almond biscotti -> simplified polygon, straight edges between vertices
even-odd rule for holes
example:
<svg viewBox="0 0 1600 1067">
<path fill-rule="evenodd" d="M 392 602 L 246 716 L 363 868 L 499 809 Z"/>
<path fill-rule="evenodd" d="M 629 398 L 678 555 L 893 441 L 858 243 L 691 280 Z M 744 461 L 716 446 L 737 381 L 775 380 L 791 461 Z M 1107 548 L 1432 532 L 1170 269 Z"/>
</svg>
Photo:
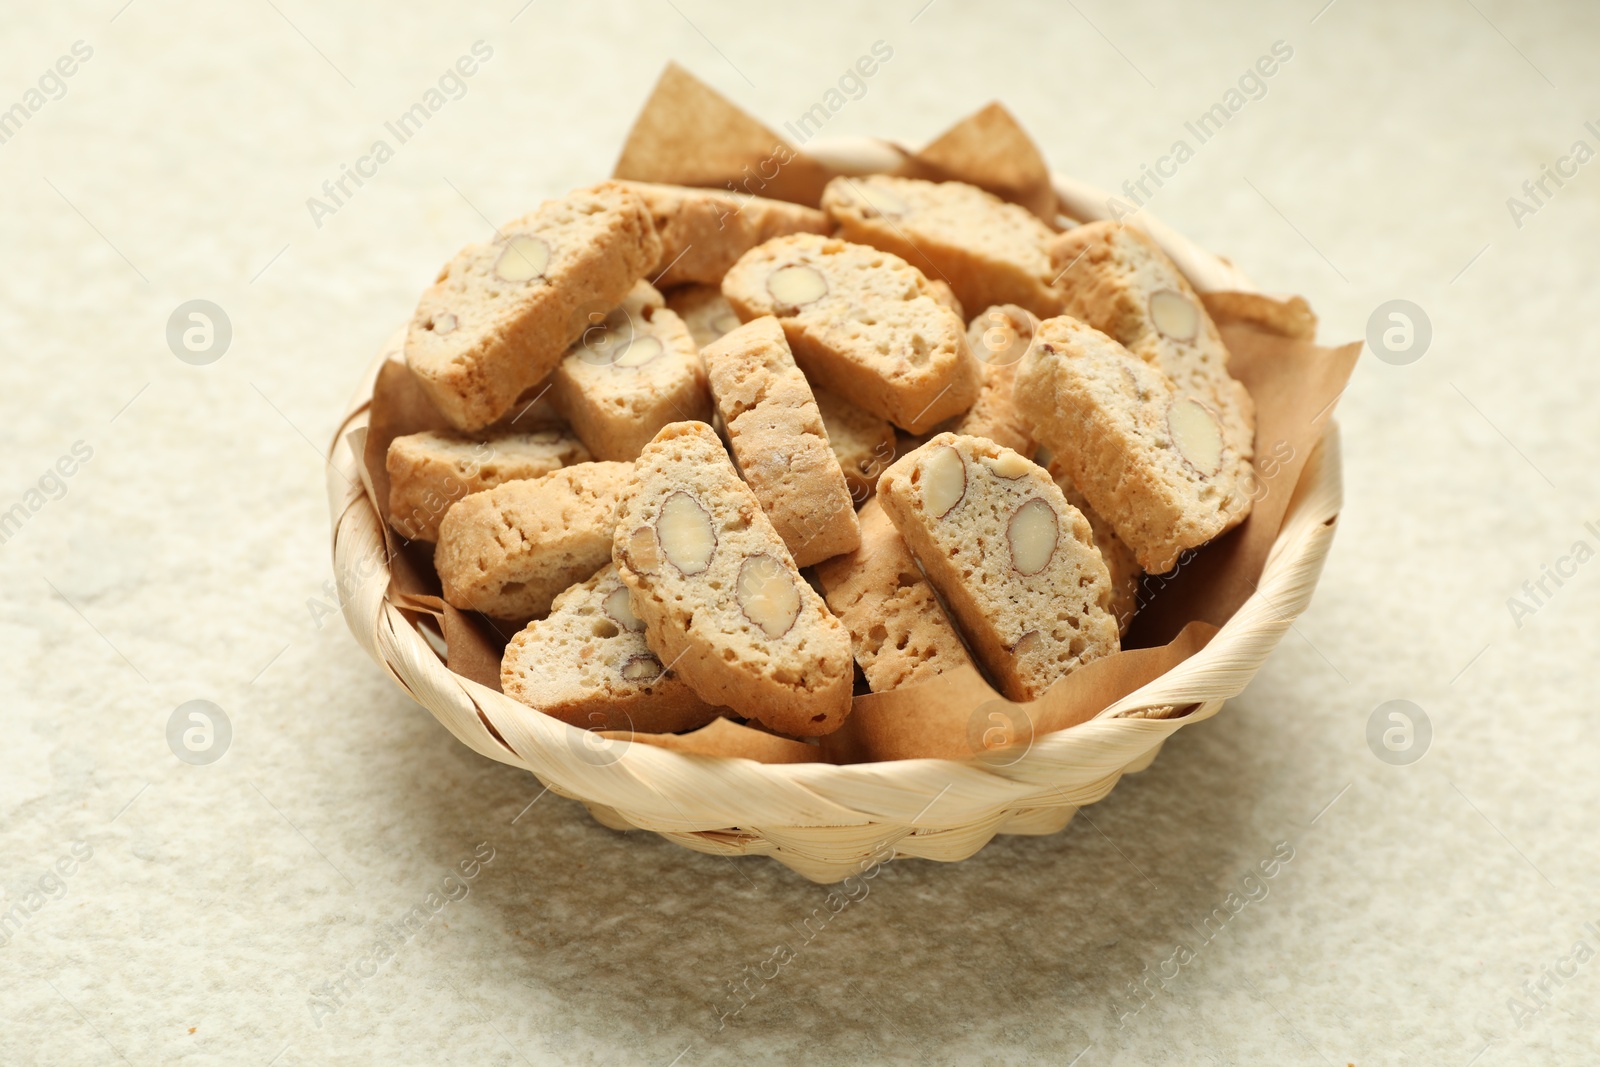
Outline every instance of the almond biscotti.
<svg viewBox="0 0 1600 1067">
<path fill-rule="evenodd" d="M 660 274 L 650 280 L 662 288 L 690 283 L 717 285 L 742 254 L 773 237 L 800 232 L 824 234 L 832 228 L 828 217 L 820 210 L 786 202 L 720 190 L 628 181 L 620 183 L 640 195 L 647 204 L 662 245 Z"/>
<path fill-rule="evenodd" d="M 1078 667 L 1119 650 L 1118 625 L 1110 610 L 1111 581 L 1086 518 L 1065 501 L 1060 489 L 1044 470 L 1014 451 L 982 438 L 942 433 L 889 468 L 879 482 L 878 499 L 954 617 L 983 667 L 1007 700 L 1031 701 Z"/>
<path fill-rule="evenodd" d="M 831 448 L 839 464 L 852 500 L 859 505 L 873 495 L 878 477 L 894 459 L 897 437 L 892 424 L 859 408 L 826 390 L 817 388 L 813 392 Z"/>
<path fill-rule="evenodd" d="M 406 334 L 405 359 L 440 412 L 457 428 L 473 431 L 505 415 L 522 392 L 545 378 L 587 326 L 588 309 L 614 307 L 659 260 L 661 246 L 643 198 L 616 182 L 607 182 L 543 204 L 539 209 L 505 225 L 491 243 L 469 245 L 445 265 L 434 284 L 423 293 Z"/>
<path fill-rule="evenodd" d="M 675 669 L 706 702 L 724 705 L 781 733 L 797 736 L 825 735 L 838 727 L 850 709 L 853 671 L 848 630 L 826 609 L 822 599 L 799 574 L 786 547 L 747 485 L 738 476 L 715 432 L 707 424 L 686 422 L 665 427 L 637 460 L 634 482 L 619 512 L 613 550 L 620 576 L 632 593 L 632 608 L 645 623 L 648 645 L 668 668 Z"/>
<path fill-rule="evenodd" d="M 849 628 L 854 655 L 872 692 L 882 692 L 923 682 L 970 662 L 968 654 L 900 535 L 876 498 L 867 502 L 858 514 L 861 533 L 861 548 L 818 565 L 815 572 L 823 586 L 828 607 Z"/>
<path fill-rule="evenodd" d="M 1112 591 L 1110 610 L 1117 620 L 1120 633 L 1125 634 L 1139 606 L 1139 586 L 1143 572 L 1133 552 L 1117 535 L 1112 525 L 1097 513 L 1078 489 L 1060 459 L 1052 457 L 1045 468 L 1061 490 L 1067 502 L 1081 512 L 1090 525 L 1094 540 L 1108 569 Z"/>
<path fill-rule="evenodd" d="M 1066 315 L 1041 322 L 1032 346 L 1019 365 L 1014 395 L 1019 410 L 1028 418 L 1041 445 L 1048 449 L 1094 509 L 1112 525 L 1146 571 L 1162 574 L 1176 565 L 1182 552 L 1208 542 L 1243 519 L 1253 503 L 1248 492 L 1249 463 L 1234 446 L 1221 413 L 1197 396 L 1180 392 L 1156 366 L 1138 358 L 1105 334 Z"/>
<path fill-rule="evenodd" d="M 550 379 L 552 406 L 563 414 L 597 459 L 624 462 L 634 459 L 662 426 L 675 421 L 711 419 L 711 402 L 697 346 L 682 319 L 665 307 L 660 293 L 641 280 L 621 305 L 589 328 L 558 365 Z"/>
<path fill-rule="evenodd" d="M 722 294 L 720 288 L 702 285 L 686 285 L 671 290 L 666 296 L 666 305 L 682 319 L 698 347 L 702 348 L 740 325 L 739 318 Z"/>
<path fill-rule="evenodd" d="M 1046 246 L 1054 234 L 1038 217 L 979 188 L 957 181 L 936 182 L 880 175 L 834 178 L 823 191 L 822 208 L 838 223 L 843 239 L 893 252 L 932 277 L 946 280 L 961 303 L 969 309 L 1001 304 L 1017 304 L 1044 318 L 1061 312 L 1061 295 L 1051 287 L 1052 272 Z"/>
<path fill-rule="evenodd" d="M 556 595 L 600 569 L 609 559 L 618 503 L 630 486 L 633 467 L 629 463 L 596 462 L 572 465 L 538 479 L 511 482 L 465 497 L 450 508 L 441 524 L 434 560 L 446 601 L 459 609 L 476 611 L 500 619 L 523 621 L 545 615 Z"/>
<path fill-rule="evenodd" d="M 702 701 L 674 671 L 665 669 L 646 644 L 643 622 L 631 610 L 628 591 L 609 562 L 600 572 L 556 596 L 547 618 L 535 621 L 512 637 L 504 652 L 501 670 L 502 691 L 511 698 L 579 728 L 659 733 L 678 732 L 702 726 L 718 717 L 719 709 Z"/>
<path fill-rule="evenodd" d="M 1017 364 L 1032 341 L 1035 318 L 1016 304 L 990 307 L 973 319 L 968 328 L 969 346 L 983 366 L 984 380 L 978 398 L 953 431 L 959 434 L 984 437 L 1027 456 L 1033 456 L 1035 445 L 1028 423 L 1016 408 L 1012 395 Z"/>
<path fill-rule="evenodd" d="M 808 383 L 791 356 L 781 325 L 768 315 L 743 325 L 701 350 L 712 393 L 736 465 L 799 567 L 808 566 L 857 547 L 861 543 L 852 499 Z"/>
<path fill-rule="evenodd" d="M 552 428 L 522 433 L 472 435 L 443 431 L 428 431 L 394 438 L 386 454 L 386 468 L 390 483 L 390 525 L 406 539 L 436 542 L 439 526 L 448 507 L 465 496 L 509 481 L 536 478 L 570 465 L 589 461 L 592 457 L 576 436 Z"/>
<path fill-rule="evenodd" d="M 1179 392 L 1194 395 L 1220 412 L 1231 444 L 1247 461 L 1252 457 L 1255 421 L 1253 401 L 1245 388 L 1228 373 L 1228 352 L 1214 323 L 1182 272 L 1149 236 L 1135 227 L 1105 220 L 1070 229 L 1052 239 L 1049 250 L 1058 277 L 1055 284 L 1063 299 L 1063 311 L 1104 333 L 1169 377 Z"/>
<path fill-rule="evenodd" d="M 774 314 L 781 321 L 793 355 L 810 380 L 910 432 L 919 432 L 966 410 L 977 397 L 982 374 L 968 347 L 961 318 L 933 297 L 927 280 L 917 269 L 891 253 L 810 233 L 773 239 L 745 254 L 723 279 L 723 293 L 743 321 Z"/>
</svg>

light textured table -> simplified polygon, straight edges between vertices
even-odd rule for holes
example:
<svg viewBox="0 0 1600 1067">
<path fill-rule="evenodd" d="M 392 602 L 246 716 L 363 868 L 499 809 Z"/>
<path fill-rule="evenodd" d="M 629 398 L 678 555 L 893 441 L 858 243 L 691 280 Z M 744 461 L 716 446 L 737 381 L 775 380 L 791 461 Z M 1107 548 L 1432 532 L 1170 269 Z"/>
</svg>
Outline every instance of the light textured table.
<svg viewBox="0 0 1600 1067">
<path fill-rule="evenodd" d="M 1491 0 L 1190 5 L 1164 16 L 1101 0 L 1014 10 L 949 0 L 803 5 L 754 20 L 698 0 L 584 7 L 541 0 L 336 10 L 298 0 L 100 1 L 12 9 L 0 45 L 0 109 L 17 102 L 79 40 L 93 52 L 0 148 L 0 508 L 26 511 L 0 548 L 0 754 L 0 1062 L 63 1064 L 970 1062 L 1393 1064 L 1595 1063 L 1600 1057 L 1600 923 L 1594 621 L 1600 606 L 1594 287 L 1600 163 L 1529 199 L 1520 187 L 1595 132 L 1600 10 Z M 836 916 L 821 889 L 764 860 L 728 861 L 605 830 L 522 774 L 466 751 L 365 659 L 331 608 L 321 454 L 359 371 L 451 251 L 548 195 L 602 176 L 664 61 L 675 57 L 775 126 L 798 118 L 880 39 L 894 54 L 824 131 L 922 140 L 993 97 L 1012 107 L 1063 171 L 1114 188 L 1187 138 L 1194 152 L 1154 194 L 1151 208 L 1273 289 L 1309 295 L 1332 342 L 1363 337 L 1375 307 L 1401 297 L 1426 309 L 1432 345 L 1408 366 L 1365 355 L 1342 404 L 1348 507 L 1317 599 L 1251 688 L 1054 837 L 1002 839 L 960 866 L 894 862 Z M 1369 715 L 1392 699 L 1415 701 L 1432 723 L 1431 748 L 1409 767 L 1379 760 L 1366 741 Z M 224 757 L 204 767 L 175 759 L 166 731 L 175 707 L 197 698 L 224 708 L 234 734 Z M 226 310 L 232 344 L 209 366 L 181 363 L 165 340 L 173 309 L 201 297 Z M 1278 40 L 1294 54 L 1205 144 L 1187 128 Z M 493 54 L 405 144 L 385 130 L 481 39 Z M 327 213 L 306 206 L 382 137 L 395 152 Z M 1526 600 L 1546 565 L 1572 575 Z M 782 943 L 795 952 L 781 971 L 763 964 Z"/>
</svg>

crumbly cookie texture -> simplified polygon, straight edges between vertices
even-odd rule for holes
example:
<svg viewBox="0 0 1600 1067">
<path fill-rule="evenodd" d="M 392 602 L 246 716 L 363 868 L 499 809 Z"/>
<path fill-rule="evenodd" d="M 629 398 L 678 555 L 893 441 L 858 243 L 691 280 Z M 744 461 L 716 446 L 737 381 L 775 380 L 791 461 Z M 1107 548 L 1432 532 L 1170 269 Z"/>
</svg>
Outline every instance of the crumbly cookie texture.
<svg viewBox="0 0 1600 1067">
<path fill-rule="evenodd" d="M 649 647 L 708 703 L 724 705 L 779 732 L 795 736 L 822 735 L 836 730 L 850 710 L 853 672 L 848 632 L 796 569 L 788 550 L 748 486 L 740 479 L 714 431 L 704 423 L 683 422 L 665 427 L 639 457 L 633 485 L 620 509 L 613 548 L 619 574 L 632 593 L 632 608 L 644 620 Z"/>
<path fill-rule="evenodd" d="M 538 479 L 511 482 L 465 497 L 448 510 L 441 525 L 434 560 L 446 601 L 459 609 L 476 611 L 500 619 L 524 621 L 545 615 L 557 594 L 603 567 L 609 556 L 618 503 L 631 484 L 631 463 L 596 462 L 572 465 Z"/>
<path fill-rule="evenodd" d="M 878 499 L 967 638 L 973 652 L 1001 692 L 1012 701 L 1033 701 L 1054 683 L 1086 663 L 1119 650 L 1118 625 L 1111 612 L 1111 582 L 1088 523 L 1044 470 L 1014 451 L 983 438 L 943 433 L 892 465 L 879 482 Z"/>
<path fill-rule="evenodd" d="M 876 498 L 867 502 L 858 514 L 861 532 L 861 548 L 818 565 L 815 572 L 823 586 L 828 607 L 849 628 L 854 656 L 873 692 L 882 692 L 923 682 L 970 662 L 965 649 L 900 535 Z"/>
<path fill-rule="evenodd" d="M 894 427 L 888 421 L 864 411 L 827 390 L 817 388 L 812 390 L 827 434 L 829 444 L 840 467 L 853 502 L 859 506 L 873 495 L 878 478 L 895 457 L 897 439 Z"/>
<path fill-rule="evenodd" d="M 505 225 L 492 243 L 469 245 L 444 266 L 436 281 L 423 293 L 406 333 L 405 358 L 439 411 L 458 429 L 479 429 L 507 414 L 521 393 L 547 376 L 588 324 L 587 314 L 619 305 L 635 282 L 656 266 L 662 249 L 643 198 L 618 183 L 608 182 L 544 203 L 539 209 Z"/>
<path fill-rule="evenodd" d="M 824 191 L 821 207 L 837 222 L 844 239 L 893 252 L 932 277 L 946 280 L 965 308 L 982 308 L 998 304 L 1017 304 L 1044 318 L 1061 312 L 1061 295 L 1051 287 L 1050 260 L 1046 248 L 1054 232 L 1031 212 L 969 184 L 875 175 L 833 178 Z"/>
<path fill-rule="evenodd" d="M 579 728 L 659 733 L 679 732 L 703 726 L 717 717 L 720 710 L 700 699 L 674 671 L 666 670 L 645 642 L 644 624 L 631 610 L 628 591 L 610 562 L 600 571 L 556 596 L 547 618 L 533 622 L 512 637 L 504 652 L 501 670 L 502 691 L 511 698 Z"/>
<path fill-rule="evenodd" d="M 769 315 L 744 324 L 701 350 L 717 411 L 721 417 L 735 463 L 798 566 L 808 566 L 857 547 L 860 542 L 853 502 L 810 388 L 793 359 L 779 321 Z"/>
<path fill-rule="evenodd" d="M 390 524 L 403 538 L 436 542 L 440 523 L 449 506 L 466 496 L 509 481 L 537 478 L 569 465 L 590 461 L 592 456 L 574 435 L 555 429 L 543 429 L 522 433 L 468 435 L 456 432 L 428 431 L 394 438 L 386 454 L 386 467 L 390 482 Z"/>
<path fill-rule="evenodd" d="M 1106 219 L 1071 229 L 1051 239 L 1052 264 L 1059 275 L 1055 284 L 1063 299 L 1063 311 L 1104 333 L 1165 374 L 1180 393 L 1193 395 L 1222 414 L 1232 447 L 1248 461 L 1252 458 L 1255 423 L 1254 403 L 1246 389 L 1227 372 L 1229 355 L 1218 330 L 1202 302 L 1176 265 L 1145 232 Z"/>
<path fill-rule="evenodd" d="M 779 317 L 796 360 L 812 381 L 908 431 L 919 432 L 967 409 L 977 397 L 982 371 L 967 346 L 962 319 L 936 299 L 922 273 L 892 253 L 807 233 L 773 239 L 745 254 L 724 278 L 723 293 L 743 321 L 770 314 Z"/>
<path fill-rule="evenodd" d="M 1243 519 L 1250 509 L 1249 462 L 1235 447 L 1223 415 L 1204 400 L 1178 390 L 1156 366 L 1138 358 L 1105 334 L 1067 315 L 1041 322 L 1032 346 L 1019 365 L 1014 393 L 1018 408 L 1030 422 L 1036 436 L 1091 504 L 1112 526 L 1146 571 L 1163 574 L 1177 564 L 1182 552 L 1208 542 Z"/>
<path fill-rule="evenodd" d="M 1144 572 L 1133 552 L 1117 535 L 1111 524 L 1096 512 L 1077 487 L 1061 459 L 1052 457 L 1045 468 L 1062 491 L 1067 502 L 1081 512 L 1090 525 L 1094 540 L 1108 569 L 1112 591 L 1110 609 L 1117 621 L 1120 633 L 1125 634 L 1138 609 L 1140 580 Z"/>
<path fill-rule="evenodd" d="M 717 287 L 702 285 L 686 285 L 670 290 L 666 295 L 666 305 L 680 317 L 690 332 L 698 348 L 702 348 L 740 325 L 740 319 Z"/>
<path fill-rule="evenodd" d="M 1036 317 L 1017 305 L 990 306 L 971 321 L 968 327 L 968 345 L 984 367 L 983 386 L 975 403 L 956 425 L 954 433 L 984 437 L 1027 456 L 1032 456 L 1036 445 L 1027 422 L 1016 408 L 1012 395 L 1017 365 L 1032 342 Z"/>
<path fill-rule="evenodd" d="M 661 273 L 651 281 L 662 288 L 690 283 L 717 285 L 737 259 L 750 249 L 774 237 L 798 232 L 829 233 L 832 223 L 822 211 L 793 203 L 711 189 L 627 181 L 620 183 L 644 198 L 662 243 Z"/>
<path fill-rule="evenodd" d="M 957 317 L 965 321 L 966 317 L 963 305 L 947 282 L 939 278 L 930 278 L 929 283 L 933 298 L 955 313 Z"/>
<path fill-rule="evenodd" d="M 659 292 L 641 280 L 620 305 L 591 326 L 560 362 L 551 377 L 551 404 L 565 417 L 598 460 L 632 461 L 663 425 L 679 420 L 710 420 L 711 402 L 697 345 L 682 319 L 666 308 Z"/>
</svg>

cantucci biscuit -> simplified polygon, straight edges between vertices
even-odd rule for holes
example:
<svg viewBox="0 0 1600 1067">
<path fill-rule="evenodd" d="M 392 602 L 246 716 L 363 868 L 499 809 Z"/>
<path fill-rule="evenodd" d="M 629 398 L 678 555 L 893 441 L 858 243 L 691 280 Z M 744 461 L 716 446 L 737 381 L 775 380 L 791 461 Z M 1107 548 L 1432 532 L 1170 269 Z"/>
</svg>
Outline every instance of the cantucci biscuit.
<svg viewBox="0 0 1600 1067">
<path fill-rule="evenodd" d="M 694 340 L 680 317 L 665 308 L 661 295 L 646 282 L 639 282 L 619 307 L 591 326 L 561 361 L 550 378 L 552 407 L 562 413 L 598 460 L 631 461 L 663 425 L 677 421 L 691 420 L 710 421 L 711 406 L 703 367 Z"/>
<path fill-rule="evenodd" d="M 1017 304 L 1042 317 L 1060 313 L 1061 297 L 1050 285 L 1052 274 L 1046 245 L 1055 234 L 1036 216 L 1025 208 L 1006 202 L 977 187 L 957 181 L 935 182 L 881 175 L 833 178 L 823 193 L 822 207 L 838 224 L 844 239 L 893 252 L 931 277 L 945 280 L 966 308 L 983 308 L 999 304 Z"/>
<path fill-rule="evenodd" d="M 825 214 L 816 209 L 782 201 L 712 189 L 628 181 L 619 183 L 639 194 L 648 205 L 662 244 L 660 273 L 650 280 L 662 288 L 690 283 L 717 285 L 737 259 L 750 249 L 774 237 L 797 232 L 828 233 L 832 226 Z"/>
<path fill-rule="evenodd" d="M 1033 456 L 1035 445 L 1028 423 L 1017 410 L 1012 396 L 1016 367 L 1032 341 L 1034 325 L 1038 320 L 1023 308 L 1015 305 L 991 306 L 973 319 L 968 328 L 969 346 L 983 366 L 984 378 L 979 397 L 953 430 L 959 434 L 984 437 L 1027 456 Z"/>
<path fill-rule="evenodd" d="M 841 469 L 852 500 L 858 505 L 870 498 L 882 472 L 894 459 L 897 439 L 894 427 L 887 421 L 864 411 L 824 389 L 816 388 L 813 392 L 831 447 Z"/>
<path fill-rule="evenodd" d="M 849 634 L 797 570 L 786 547 L 749 488 L 738 476 L 711 426 L 686 421 L 665 427 L 639 457 L 633 485 L 620 508 L 613 550 L 620 576 L 632 592 L 632 608 L 645 623 L 648 645 L 669 669 L 675 669 L 707 703 L 724 705 L 781 733 L 804 736 L 832 733 L 849 713 L 853 678 Z"/>
<path fill-rule="evenodd" d="M 1250 510 L 1249 462 L 1234 446 L 1223 417 L 1208 401 L 1179 391 L 1156 366 L 1138 358 L 1105 334 L 1069 316 L 1041 322 L 1032 346 L 1018 367 L 1014 398 L 1039 439 L 1093 507 L 1113 528 L 1147 572 L 1158 574 L 1173 568 L 1184 551 L 1204 544 L 1241 521 Z"/>
<path fill-rule="evenodd" d="M 714 399 L 736 465 L 799 567 L 808 566 L 857 547 L 860 541 L 852 497 L 830 443 L 809 385 L 795 364 L 778 321 L 768 315 L 743 325 L 701 350 Z"/>
<path fill-rule="evenodd" d="M 881 478 L 877 498 L 952 613 L 975 655 L 1004 696 L 1012 701 L 1029 701 L 1084 664 L 1119 650 L 1118 624 L 1111 613 L 1111 581 L 1086 518 L 1067 503 L 1060 489 L 1044 470 L 1021 455 L 984 438 L 943 433 L 895 463 Z"/>
<path fill-rule="evenodd" d="M 466 497 L 449 508 L 441 524 L 434 560 L 446 601 L 459 609 L 474 610 L 496 618 L 523 621 L 546 614 L 556 595 L 600 569 L 609 558 L 618 502 L 631 483 L 631 463 L 599 462 L 572 465 L 538 479 L 510 482 Z"/>
<path fill-rule="evenodd" d="M 472 431 L 506 415 L 523 392 L 546 377 L 588 324 L 587 312 L 617 306 L 637 281 L 657 264 L 661 247 L 644 200 L 618 183 L 604 183 L 543 204 L 538 210 L 506 224 L 489 244 L 469 245 L 445 265 L 434 284 L 423 293 L 407 330 L 405 359 L 440 412 L 456 427 Z"/>
<path fill-rule="evenodd" d="M 1247 462 L 1252 458 L 1255 421 L 1253 400 L 1244 387 L 1228 373 L 1229 354 L 1213 321 L 1182 272 L 1149 236 L 1134 227 L 1105 220 L 1073 228 L 1053 238 L 1049 249 L 1058 276 L 1055 284 L 1063 298 L 1063 312 L 1089 324 L 1160 370 L 1181 393 L 1192 394 L 1222 414 L 1231 445 Z"/>
<path fill-rule="evenodd" d="M 876 498 L 867 502 L 858 514 L 862 544 L 857 550 L 819 564 L 814 572 L 824 587 L 828 607 L 850 629 L 852 649 L 872 692 L 882 692 L 923 682 L 970 662 L 968 655 L 900 535 Z"/>
<path fill-rule="evenodd" d="M 1097 513 L 1076 486 L 1061 459 L 1051 458 L 1045 468 L 1061 490 L 1067 502 L 1081 512 L 1090 525 L 1094 540 L 1108 569 L 1112 591 L 1110 609 L 1117 620 L 1120 632 L 1125 634 L 1139 606 L 1139 585 L 1143 572 L 1133 552 L 1117 535 L 1112 525 Z"/>
<path fill-rule="evenodd" d="M 681 732 L 707 724 L 718 716 L 719 709 L 702 701 L 675 672 L 666 669 L 645 643 L 644 624 L 630 609 L 628 591 L 609 562 L 600 572 L 557 595 L 547 618 L 535 621 L 512 637 L 504 652 L 501 670 L 502 691 L 511 698 L 579 728 L 659 733 Z"/>
<path fill-rule="evenodd" d="M 468 495 L 506 482 L 540 477 L 566 466 L 591 460 L 591 455 L 575 436 L 553 428 L 520 433 L 470 435 L 444 431 L 428 431 L 394 438 L 386 454 L 386 468 L 390 482 L 390 525 L 405 538 L 430 542 L 437 541 L 439 525 L 450 505 Z"/>
<path fill-rule="evenodd" d="M 891 253 L 810 233 L 773 239 L 745 254 L 724 278 L 723 293 L 743 321 L 774 314 L 781 321 L 795 359 L 812 382 L 909 431 L 919 432 L 969 408 L 977 396 L 982 372 L 968 348 L 961 318 L 935 298 L 928 281 L 918 270 Z"/>
<path fill-rule="evenodd" d="M 722 294 L 720 288 L 702 285 L 685 285 L 672 290 L 666 294 L 666 305 L 680 317 L 690 332 L 698 348 L 702 348 L 740 325 L 739 318 Z"/>
</svg>

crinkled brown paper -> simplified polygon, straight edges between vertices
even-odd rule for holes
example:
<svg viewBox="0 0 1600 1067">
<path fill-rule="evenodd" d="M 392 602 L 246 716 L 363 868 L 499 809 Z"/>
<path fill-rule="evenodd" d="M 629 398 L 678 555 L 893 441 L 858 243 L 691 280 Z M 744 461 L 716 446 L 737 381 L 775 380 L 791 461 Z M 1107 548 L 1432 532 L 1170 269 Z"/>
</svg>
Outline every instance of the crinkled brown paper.
<svg viewBox="0 0 1600 1067">
<path fill-rule="evenodd" d="M 1251 594 L 1281 526 L 1291 495 L 1356 362 L 1360 343 L 1330 349 L 1314 343 L 1315 319 L 1302 298 L 1278 299 L 1250 293 L 1206 293 L 1205 300 L 1231 352 L 1230 371 L 1247 386 L 1257 405 L 1257 501 L 1249 519 L 1163 576 L 1145 578 L 1140 609 L 1121 652 L 1087 665 L 1029 704 L 1007 703 L 970 665 L 918 686 L 858 697 L 842 729 L 814 744 L 793 741 L 725 719 L 684 735 L 631 735 L 636 740 L 703 755 L 741 756 L 769 763 L 819 761 L 846 763 L 921 757 L 962 759 L 983 751 L 987 726 L 997 709 L 1015 742 L 1081 723 L 1199 651 Z M 831 171 L 675 65 L 668 66 L 630 134 L 616 167 L 615 177 L 720 188 L 746 186 L 753 169 L 778 158 L 788 159 L 764 188 L 749 191 L 816 206 Z M 999 104 L 991 104 L 905 158 L 897 173 L 966 180 L 1052 219 L 1056 202 L 1045 161 L 1031 139 Z M 499 625 L 444 604 L 426 545 L 406 543 L 385 526 L 392 571 L 389 599 L 412 617 L 433 615 L 447 643 L 449 669 L 498 690 L 500 658 L 508 636 Z M 379 514 L 388 519 L 387 445 L 397 436 L 446 426 L 400 358 L 398 341 L 392 338 L 374 388 L 369 424 L 362 447 L 368 491 Z"/>
</svg>

